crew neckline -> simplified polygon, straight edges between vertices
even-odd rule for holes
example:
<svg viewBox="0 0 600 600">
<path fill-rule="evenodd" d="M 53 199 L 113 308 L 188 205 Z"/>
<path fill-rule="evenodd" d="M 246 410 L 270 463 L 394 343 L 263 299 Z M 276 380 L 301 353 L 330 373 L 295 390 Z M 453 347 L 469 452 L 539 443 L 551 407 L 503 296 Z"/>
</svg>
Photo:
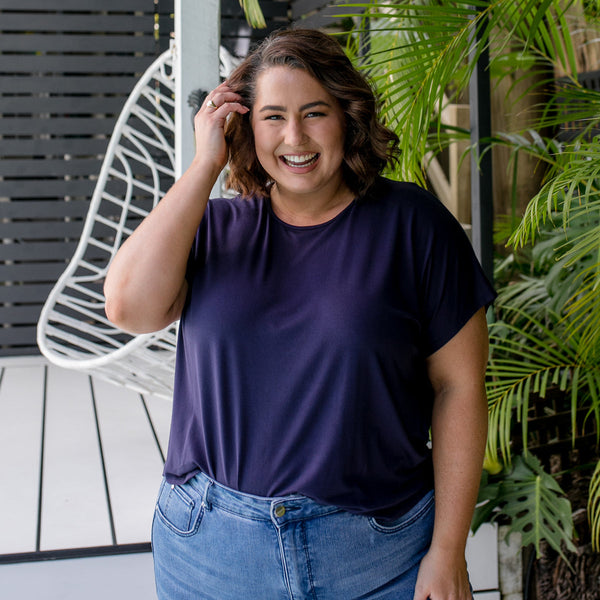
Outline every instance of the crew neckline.
<svg viewBox="0 0 600 600">
<path fill-rule="evenodd" d="M 355 196 L 349 204 L 345 207 L 336 215 L 330 219 L 321 223 L 310 225 L 294 225 L 287 222 L 280 218 L 275 212 L 273 208 L 271 198 L 267 196 L 265 199 L 268 205 L 269 211 L 274 220 L 286 228 L 293 230 L 306 231 L 324 228 L 329 226 L 342 218 L 355 206 L 357 199 Z"/>
</svg>

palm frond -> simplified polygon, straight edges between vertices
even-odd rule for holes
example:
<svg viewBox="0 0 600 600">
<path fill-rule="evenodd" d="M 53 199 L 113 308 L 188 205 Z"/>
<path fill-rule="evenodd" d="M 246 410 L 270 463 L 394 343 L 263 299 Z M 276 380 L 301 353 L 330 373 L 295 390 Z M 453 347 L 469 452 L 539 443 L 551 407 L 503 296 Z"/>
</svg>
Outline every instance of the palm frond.
<svg viewBox="0 0 600 600">
<path fill-rule="evenodd" d="M 467 84 L 470 44 L 469 39 L 482 16 L 473 7 L 474 3 L 482 9 L 488 3 L 459 1 L 445 4 L 422 2 L 379 4 L 375 2 L 351 5 L 364 9 L 363 19 L 368 19 L 371 48 L 369 54 L 361 60 L 361 67 L 367 69 L 383 101 L 382 113 L 386 121 L 400 135 L 401 159 L 398 177 L 423 182 L 422 162 L 427 150 L 427 138 L 431 123 L 441 111 L 449 83 L 459 78 L 463 87 Z"/>
<path fill-rule="evenodd" d="M 570 400 L 573 438 L 578 434 L 575 419 L 580 407 L 589 405 L 591 397 L 594 411 L 598 406 L 592 399 L 598 395 L 594 381 L 600 381 L 600 365 L 595 361 L 588 362 L 580 350 L 581 340 L 578 335 L 564 335 L 564 320 L 548 311 L 546 315 L 553 318 L 544 322 L 521 310 L 510 307 L 499 307 L 504 319 L 490 325 L 490 361 L 488 369 L 487 389 L 489 414 L 489 432 L 486 452 L 489 457 L 500 456 L 505 463 L 510 463 L 514 433 L 514 423 L 520 423 L 524 450 L 527 455 L 529 403 L 533 394 L 544 399 L 549 388 L 554 387 L 565 393 Z"/>
<path fill-rule="evenodd" d="M 348 9 L 360 7 L 361 13 L 352 15 L 363 20 L 355 32 L 369 33 L 371 48 L 367 56 L 360 59 L 361 66 L 368 70 L 384 102 L 383 115 L 389 124 L 401 137 L 401 157 L 398 177 L 424 182 L 423 160 L 429 150 L 426 141 L 431 128 L 439 130 L 441 110 L 445 101 L 453 101 L 468 85 L 470 76 L 482 52 L 492 49 L 492 68 L 496 57 L 506 61 L 507 48 L 518 48 L 509 53 L 516 60 L 519 56 L 533 63 L 543 61 L 549 64 L 560 64 L 564 70 L 572 70 L 574 66 L 574 53 L 564 16 L 567 4 L 561 0 L 527 0 L 521 3 L 510 0 L 437 2 L 422 0 L 410 2 L 388 3 L 374 2 L 347 4 Z M 479 32 L 479 43 L 473 44 L 475 30 Z"/>
<path fill-rule="evenodd" d="M 590 482 L 589 490 L 588 511 L 588 520 L 590 524 L 592 548 L 596 552 L 600 552 L 600 460 L 596 465 L 596 466 Z"/>
<path fill-rule="evenodd" d="M 575 218 L 584 213 L 598 212 L 600 208 L 600 149 L 596 143 L 581 144 L 563 149 L 556 157 L 546 182 L 538 194 L 532 198 L 528 205 L 522 221 L 509 243 L 519 246 L 534 242 L 541 226 L 556 213 L 561 213 L 564 228 L 569 226 L 571 215 Z"/>
<path fill-rule="evenodd" d="M 523 275 L 519 279 L 510 285 L 502 286 L 498 291 L 498 297 L 497 301 L 498 305 L 510 305 L 529 314 L 535 318 L 543 319 L 546 314 L 549 307 L 550 299 L 547 286 L 543 278 Z"/>
<path fill-rule="evenodd" d="M 258 0 L 239 0 L 242 8 L 246 16 L 247 21 L 250 26 L 254 28 L 266 28 L 266 23 Z"/>
<path fill-rule="evenodd" d="M 570 323 L 570 335 L 579 334 L 582 343 L 581 352 L 583 356 L 598 355 L 600 344 L 600 150 L 596 142 L 581 142 L 576 146 L 564 148 L 556 155 L 546 182 L 540 191 L 529 203 L 522 220 L 508 242 L 518 248 L 530 243 L 538 242 L 546 223 L 551 223 L 555 231 L 564 233 L 564 242 L 556 247 L 557 298 L 562 302 L 562 311 Z"/>
</svg>

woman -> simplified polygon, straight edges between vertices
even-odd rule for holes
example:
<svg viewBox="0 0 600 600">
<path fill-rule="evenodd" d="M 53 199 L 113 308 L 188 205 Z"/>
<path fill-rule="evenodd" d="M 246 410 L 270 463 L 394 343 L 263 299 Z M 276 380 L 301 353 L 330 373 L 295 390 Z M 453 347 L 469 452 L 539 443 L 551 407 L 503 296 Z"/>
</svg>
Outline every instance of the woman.
<svg viewBox="0 0 600 600">
<path fill-rule="evenodd" d="M 484 309 L 495 295 L 479 267 L 463 231 L 436 199 L 413 184 L 395 183 L 379 177 L 385 165 L 393 163 L 397 137 L 377 121 L 373 92 L 333 39 L 316 31 L 290 30 L 272 35 L 237 68 L 228 81 L 210 93 L 195 118 L 197 152 L 192 165 L 118 252 L 106 280 L 107 313 L 113 322 L 132 333 L 159 330 L 181 317 L 170 445 L 153 527 L 156 581 L 159 598 L 180 599 L 314 598 L 325 599 L 465 600 L 471 597 L 464 550 L 480 477 L 487 422 L 484 374 L 487 357 L 487 333 Z M 208 200 L 210 190 L 229 159 L 230 185 L 241 192 L 238 198 Z"/>
</svg>

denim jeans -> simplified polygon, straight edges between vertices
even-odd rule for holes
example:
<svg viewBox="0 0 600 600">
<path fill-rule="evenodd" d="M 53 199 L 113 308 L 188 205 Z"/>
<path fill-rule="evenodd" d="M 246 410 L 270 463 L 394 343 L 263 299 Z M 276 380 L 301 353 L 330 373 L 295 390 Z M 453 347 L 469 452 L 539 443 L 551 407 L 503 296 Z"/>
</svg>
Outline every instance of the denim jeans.
<svg viewBox="0 0 600 600">
<path fill-rule="evenodd" d="M 412 600 L 420 561 L 430 545 L 434 516 L 433 492 L 428 493 L 406 514 L 395 521 L 382 524 L 373 518 L 351 514 L 336 507 L 321 505 L 308 498 L 298 495 L 279 498 L 264 498 L 233 491 L 200 474 L 181 486 L 172 486 L 162 481 L 154 519 L 152 536 L 157 592 L 160 600 L 346 600 L 373 599 Z"/>
</svg>

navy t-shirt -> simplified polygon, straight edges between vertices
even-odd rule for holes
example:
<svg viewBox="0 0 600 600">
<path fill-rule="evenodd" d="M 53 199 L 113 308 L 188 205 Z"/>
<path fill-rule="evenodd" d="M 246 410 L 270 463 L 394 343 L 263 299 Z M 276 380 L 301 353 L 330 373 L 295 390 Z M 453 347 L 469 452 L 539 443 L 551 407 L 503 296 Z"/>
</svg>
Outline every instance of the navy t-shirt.
<svg viewBox="0 0 600 600">
<path fill-rule="evenodd" d="M 315 226 L 301 227 L 285 224 L 273 212 L 268 198 L 210 200 L 192 248 L 188 270 L 189 294 L 181 319 L 177 355 L 172 426 L 165 475 L 169 483 L 183 483 L 200 471 L 226 486 L 254 495 L 275 496 L 298 493 L 352 512 L 382 517 L 396 515 L 411 507 L 432 485 L 432 461 L 428 445 L 433 396 L 424 360 L 453 337 L 478 309 L 494 300 L 494 292 L 482 272 L 464 231 L 438 200 L 415 185 L 379 179 L 368 198 L 354 201 L 331 221 Z"/>
</svg>

